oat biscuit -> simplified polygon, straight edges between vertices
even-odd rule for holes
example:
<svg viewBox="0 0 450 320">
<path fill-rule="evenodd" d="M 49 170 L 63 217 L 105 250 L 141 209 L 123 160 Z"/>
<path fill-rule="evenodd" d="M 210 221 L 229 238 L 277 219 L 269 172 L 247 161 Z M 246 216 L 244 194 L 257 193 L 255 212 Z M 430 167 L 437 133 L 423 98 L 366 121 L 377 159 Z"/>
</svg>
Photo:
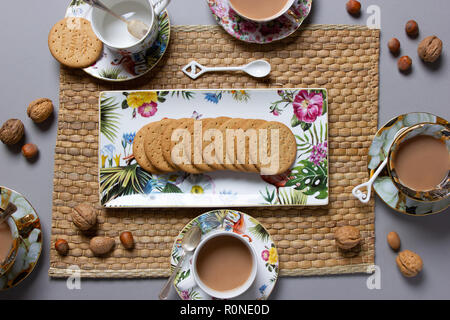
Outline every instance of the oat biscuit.
<svg viewBox="0 0 450 320">
<path fill-rule="evenodd" d="M 207 164 L 203 158 L 203 146 L 202 141 L 203 133 L 202 135 L 203 128 L 203 124 L 210 122 L 213 118 L 207 118 L 205 119 L 197 120 L 193 121 L 189 121 L 187 129 L 188 129 L 191 136 L 191 143 L 184 145 L 188 148 L 184 151 L 191 153 L 191 158 L 192 164 L 198 171 L 203 172 L 210 172 L 215 170 Z M 201 131 L 200 128 L 199 124 L 201 124 Z"/>
<path fill-rule="evenodd" d="M 203 133 L 202 150 L 204 161 L 206 163 L 215 170 L 225 170 L 224 165 L 217 159 L 219 159 L 215 153 L 216 149 L 213 149 L 216 137 L 213 135 L 209 137 L 205 134 L 208 130 L 213 129 L 218 130 L 222 124 L 229 120 L 229 117 L 219 117 L 207 121 L 203 121 L 202 129 Z M 211 159 L 205 158 L 205 155 L 209 155 L 207 154 L 211 154 Z M 225 149 L 222 149 L 222 155 L 225 151 Z M 211 149 L 211 152 L 207 151 Z M 223 146 L 223 141 L 221 145 Z"/>
<path fill-rule="evenodd" d="M 55 24 L 50 31 L 48 38 L 48 45 L 51 53 L 56 60 L 65 65 L 72 68 L 84 68 L 88 67 L 97 61 L 102 54 L 103 46 L 102 42 L 98 39 L 92 29 L 89 21 L 82 18 L 68 17 Z"/>
<path fill-rule="evenodd" d="M 246 162 L 243 166 L 247 172 L 260 172 L 256 164 L 256 160 L 258 159 L 258 143 L 252 148 L 250 148 L 250 144 L 252 141 L 250 138 L 246 137 L 244 142 L 245 144 L 245 148 Z M 258 141 L 258 133 L 257 128 L 267 122 L 267 121 L 259 119 L 252 119 L 243 123 L 242 129 L 248 133 L 246 134 L 250 134 L 249 130 L 254 130 Z M 255 161 L 251 161 L 251 159 L 255 159 Z"/>
<path fill-rule="evenodd" d="M 152 124 L 148 124 L 142 128 L 137 132 L 133 142 L 133 153 L 136 160 L 141 167 L 145 170 L 153 174 L 163 173 L 155 167 L 148 159 L 146 155 L 144 145 L 148 130 Z"/>
<path fill-rule="evenodd" d="M 166 161 L 163 155 L 163 148 L 162 139 L 163 133 L 167 127 L 176 121 L 172 119 L 163 119 L 163 120 L 152 123 L 147 130 L 144 146 L 146 155 L 149 161 L 159 170 L 163 172 L 173 172 L 178 170 L 178 168 L 170 162 Z"/>
<path fill-rule="evenodd" d="M 236 155 L 238 151 L 237 150 L 236 137 L 230 135 L 231 130 L 241 129 L 242 125 L 246 119 L 236 118 L 232 118 L 222 124 L 219 129 L 222 133 L 224 150 L 223 157 L 222 159 L 218 158 L 223 162 L 224 169 L 235 171 L 245 171 L 243 165 L 238 163 L 238 160 Z M 227 143 L 230 142 L 227 135 L 232 138 L 232 146 Z"/>
<path fill-rule="evenodd" d="M 282 123 L 273 121 L 274 122 L 267 122 L 257 127 L 258 135 L 258 161 L 254 161 L 259 169 L 261 174 L 266 175 L 277 175 L 286 172 L 292 165 L 296 158 L 297 148 L 295 137 L 290 129 Z M 277 140 L 274 145 L 279 150 L 272 150 L 273 139 Z M 266 155 L 266 159 L 261 158 L 261 154 Z"/>
</svg>

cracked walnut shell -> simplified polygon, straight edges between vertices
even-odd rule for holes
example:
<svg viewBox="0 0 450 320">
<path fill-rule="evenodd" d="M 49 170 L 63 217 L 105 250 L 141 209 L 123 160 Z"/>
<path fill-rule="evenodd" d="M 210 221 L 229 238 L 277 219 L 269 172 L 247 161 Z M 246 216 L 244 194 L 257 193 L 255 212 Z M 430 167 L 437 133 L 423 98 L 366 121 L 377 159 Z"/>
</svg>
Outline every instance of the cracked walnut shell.
<svg viewBox="0 0 450 320">
<path fill-rule="evenodd" d="M 47 98 L 41 98 L 36 100 L 35 100 L 30 103 L 27 110 L 27 115 L 36 123 L 41 123 L 48 119 L 53 112 L 54 109 L 53 104 L 51 100 Z"/>
<path fill-rule="evenodd" d="M 23 122 L 17 119 L 9 119 L 4 123 L 0 129 L 0 139 L 4 144 L 9 145 L 13 145 L 19 142 L 22 138 L 24 134 L 24 127 Z"/>
<path fill-rule="evenodd" d="M 398 267 L 401 273 L 406 277 L 413 277 L 417 275 L 422 269 L 423 265 L 423 261 L 419 255 L 409 250 L 404 250 L 397 255 L 396 262 Z"/>
<path fill-rule="evenodd" d="M 335 232 L 335 237 L 336 245 L 340 248 L 346 250 L 347 250 L 351 249 L 355 247 L 360 243 L 361 239 L 360 232 L 357 228 L 350 226 L 342 226 L 344 227 L 339 227 Z"/>
<path fill-rule="evenodd" d="M 72 216 L 72 220 L 76 227 L 77 226 L 81 231 L 86 231 L 94 227 L 97 221 L 97 214 L 95 210 L 92 206 L 88 204 L 82 203 L 73 208 L 71 216 Z"/>
<path fill-rule="evenodd" d="M 431 63 L 436 61 L 440 56 L 442 52 L 443 44 L 443 42 L 436 36 L 431 36 L 427 37 L 421 41 L 418 47 L 418 54 L 419 56 L 423 61 Z"/>
</svg>

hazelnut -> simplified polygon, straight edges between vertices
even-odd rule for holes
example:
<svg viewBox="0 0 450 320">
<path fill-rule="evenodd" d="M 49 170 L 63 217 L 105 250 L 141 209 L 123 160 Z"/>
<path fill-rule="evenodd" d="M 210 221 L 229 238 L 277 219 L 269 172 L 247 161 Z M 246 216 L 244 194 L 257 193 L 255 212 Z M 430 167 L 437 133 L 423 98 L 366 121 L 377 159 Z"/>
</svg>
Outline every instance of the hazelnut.
<svg viewBox="0 0 450 320">
<path fill-rule="evenodd" d="M 357 246 L 360 242 L 361 241 L 360 232 L 357 228 L 350 226 L 344 226 L 336 229 L 335 233 L 335 237 L 336 245 L 340 248 L 344 250 L 348 250 L 353 248 Z"/>
<path fill-rule="evenodd" d="M 388 43 L 388 47 L 391 53 L 395 55 L 398 55 L 400 51 L 400 41 L 396 38 L 392 38 Z"/>
<path fill-rule="evenodd" d="M 418 47 L 418 54 L 421 59 L 426 62 L 430 62 L 431 63 L 436 61 L 440 56 L 442 52 L 443 42 L 436 36 L 431 36 L 427 37 L 421 41 Z"/>
<path fill-rule="evenodd" d="M 41 98 L 36 100 L 35 100 L 30 103 L 27 110 L 27 115 L 36 123 L 41 123 L 48 119 L 51 114 L 53 113 L 53 108 L 54 110 L 53 104 L 51 100 L 47 98 Z"/>
<path fill-rule="evenodd" d="M 38 149 L 36 145 L 31 143 L 27 143 L 29 144 L 25 144 L 22 148 L 22 153 L 25 158 L 30 159 L 34 158 L 37 154 L 38 153 Z"/>
<path fill-rule="evenodd" d="M 400 247 L 401 243 L 399 235 L 395 232 L 393 231 L 387 234 L 387 241 L 389 245 L 393 250 L 397 251 Z"/>
<path fill-rule="evenodd" d="M 360 12 L 361 8 L 361 4 L 359 1 L 353 0 L 351 0 L 347 2 L 346 7 L 347 11 L 352 15 L 358 15 Z"/>
<path fill-rule="evenodd" d="M 120 235 L 120 240 L 123 246 L 127 249 L 132 249 L 134 246 L 134 240 L 133 236 L 131 232 L 122 232 Z"/>
<path fill-rule="evenodd" d="M 91 205 L 84 203 L 82 203 L 73 208 L 71 216 L 72 216 L 72 220 L 76 227 L 77 226 L 81 231 L 86 231 L 90 229 L 95 226 L 97 219 L 97 214 L 95 210 Z"/>
<path fill-rule="evenodd" d="M 67 241 L 63 239 L 57 239 L 55 243 L 55 248 L 57 252 L 61 255 L 67 255 L 69 250 L 69 245 Z"/>
<path fill-rule="evenodd" d="M 94 255 L 99 256 L 104 255 L 110 252 L 114 246 L 115 244 L 115 240 L 111 238 L 107 237 L 104 237 L 99 236 L 92 238 L 90 241 L 90 248 Z"/>
<path fill-rule="evenodd" d="M 405 30 L 408 36 L 412 37 L 416 37 L 419 33 L 419 27 L 416 21 L 412 20 L 410 20 L 406 23 L 405 28 Z"/>
<path fill-rule="evenodd" d="M 398 63 L 398 67 L 401 72 L 405 72 L 409 71 L 412 65 L 412 61 L 410 57 L 408 56 L 403 56 L 399 58 Z"/>
<path fill-rule="evenodd" d="M 396 262 L 398 267 L 401 273 L 406 277 L 413 277 L 417 275 L 421 271 L 423 267 L 423 261 L 419 255 L 409 250 L 404 250 L 397 255 Z"/>
<path fill-rule="evenodd" d="M 22 138 L 24 134 L 24 127 L 23 122 L 17 119 L 9 119 L 4 123 L 0 129 L 0 139 L 4 144 L 9 145 L 13 145 L 19 142 Z"/>
</svg>

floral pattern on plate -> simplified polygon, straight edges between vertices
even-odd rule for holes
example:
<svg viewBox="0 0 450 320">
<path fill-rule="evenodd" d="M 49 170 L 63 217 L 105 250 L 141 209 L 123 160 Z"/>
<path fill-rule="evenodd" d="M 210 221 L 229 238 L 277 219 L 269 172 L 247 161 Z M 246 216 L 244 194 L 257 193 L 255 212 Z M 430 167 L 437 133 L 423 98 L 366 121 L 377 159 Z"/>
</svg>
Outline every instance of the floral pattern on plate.
<svg viewBox="0 0 450 320">
<path fill-rule="evenodd" d="M 301 25 L 305 18 L 309 15 L 311 8 L 312 0 L 296 0 L 290 10 L 291 14 L 287 13 L 272 21 L 263 23 L 253 22 L 239 16 L 229 5 L 227 0 L 207 0 L 210 8 L 217 21 L 229 34 L 238 39 L 246 42 L 263 44 L 282 39 L 287 37 L 296 31 Z"/>
<path fill-rule="evenodd" d="M 100 96 L 100 135 L 99 158 L 100 194 L 102 205 L 109 207 L 198 207 L 282 206 L 328 205 L 328 104 L 327 91 L 323 89 L 298 89 L 200 90 L 123 91 L 102 92 Z M 283 174 L 276 176 L 261 176 L 254 174 L 226 171 L 217 171 L 196 175 L 180 172 L 158 175 L 151 174 L 143 170 L 135 161 L 132 149 L 134 138 L 138 130 L 151 121 L 158 121 L 165 118 L 189 118 L 199 119 L 221 116 L 278 121 L 290 127 L 297 141 L 297 159 L 292 168 Z"/>
<path fill-rule="evenodd" d="M 181 246 L 182 238 L 187 231 L 195 225 L 198 225 L 201 229 L 203 238 L 209 234 L 216 231 L 223 230 L 236 233 L 241 235 L 248 240 L 255 250 L 258 261 L 258 272 L 255 281 L 248 291 L 235 299 L 256 300 L 266 300 L 272 291 L 278 278 L 278 254 L 275 245 L 268 232 L 257 220 L 246 214 L 238 211 L 225 209 L 223 210 L 216 210 L 205 213 L 199 216 L 187 224 L 177 237 L 172 248 L 171 261 L 172 271 L 177 264 L 179 259 L 183 253 Z M 192 258 L 186 258 L 179 272 L 174 280 L 174 286 L 181 299 L 186 300 L 209 300 L 215 298 L 208 295 L 192 282 L 185 281 L 191 276 L 191 270 Z"/>
<path fill-rule="evenodd" d="M 140 53 L 134 54 L 124 50 L 119 52 L 114 52 L 104 46 L 103 54 L 98 61 L 89 67 L 82 70 L 96 78 L 108 81 L 117 82 L 135 79 L 146 74 L 156 66 L 166 51 L 170 37 L 170 23 L 167 10 L 164 10 L 159 17 L 159 34 L 157 39 L 153 46 L 147 50 Z M 66 12 L 66 17 L 81 17 L 91 21 L 92 8 L 82 0 L 72 0 Z"/>
<path fill-rule="evenodd" d="M 9 271 L 0 277 L 0 290 L 5 290 L 16 286 L 27 277 L 33 270 L 40 256 L 43 242 L 40 221 L 36 212 L 29 202 L 20 194 L 12 190 L 10 201 L 18 208 L 16 212 L 12 214 L 13 219 L 18 220 L 30 215 L 31 219 L 27 220 L 24 228 L 20 233 L 22 240 L 19 245 L 17 257 L 13 265 Z M 1 187 L 2 191 L 8 188 Z"/>
<path fill-rule="evenodd" d="M 369 150 L 368 167 L 370 176 L 372 176 L 381 162 L 386 158 L 395 135 L 401 128 L 408 127 L 425 122 L 441 124 L 448 124 L 446 120 L 429 113 L 408 113 L 410 114 L 401 115 L 391 120 L 377 131 Z M 420 202 L 407 197 L 397 189 L 385 168 L 374 182 L 373 187 L 378 196 L 389 206 L 393 209 L 401 213 L 419 216 L 432 214 L 440 212 L 448 208 L 450 204 L 450 198 L 435 202 Z"/>
</svg>

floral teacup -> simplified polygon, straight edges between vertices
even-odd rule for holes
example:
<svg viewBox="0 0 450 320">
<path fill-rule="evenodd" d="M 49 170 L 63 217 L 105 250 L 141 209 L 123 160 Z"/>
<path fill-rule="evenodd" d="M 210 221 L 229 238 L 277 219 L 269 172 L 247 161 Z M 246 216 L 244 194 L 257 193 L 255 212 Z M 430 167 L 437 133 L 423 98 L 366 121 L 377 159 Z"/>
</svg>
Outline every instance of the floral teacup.
<svg viewBox="0 0 450 320">
<path fill-rule="evenodd" d="M 446 198 L 450 195 L 450 170 L 439 184 L 432 190 L 415 190 L 405 185 L 399 178 L 395 165 L 395 156 L 401 144 L 409 140 L 418 136 L 430 136 L 442 141 L 446 146 L 450 155 L 450 126 L 432 123 L 420 123 L 408 128 L 395 139 L 389 151 L 388 156 L 387 170 L 396 188 L 409 198 L 419 201 L 430 202 L 440 201 Z M 428 164 L 424 164 L 425 169 Z"/>
<path fill-rule="evenodd" d="M 160 0 L 153 4 L 152 0 L 103 0 L 104 4 L 118 14 L 129 20 L 136 19 L 145 23 L 149 28 L 146 35 L 142 39 L 137 39 L 130 35 L 127 29 L 127 25 L 123 22 L 112 16 L 100 8 L 94 7 L 92 13 L 92 27 L 94 32 L 101 41 L 110 49 L 114 52 L 124 55 L 138 56 L 142 54 L 154 44 L 157 38 L 159 31 L 158 17 L 170 3 L 170 0 Z"/>
<path fill-rule="evenodd" d="M 248 240 L 241 235 L 224 231 L 216 231 L 203 238 L 196 250 L 192 259 L 192 271 L 190 276 L 178 284 L 177 287 L 181 290 L 197 285 L 200 289 L 208 295 L 220 299 L 230 299 L 239 296 L 248 290 L 252 285 L 255 280 L 258 269 L 257 264 L 257 256 L 253 247 L 250 245 Z M 252 256 L 252 268 L 249 276 L 243 284 L 233 289 L 225 291 L 218 291 L 209 287 L 203 282 L 199 276 L 197 268 L 197 260 L 199 253 L 204 245 L 209 241 L 220 236 L 224 236 L 233 237 L 240 240 L 241 242 L 245 244 Z"/>
</svg>

